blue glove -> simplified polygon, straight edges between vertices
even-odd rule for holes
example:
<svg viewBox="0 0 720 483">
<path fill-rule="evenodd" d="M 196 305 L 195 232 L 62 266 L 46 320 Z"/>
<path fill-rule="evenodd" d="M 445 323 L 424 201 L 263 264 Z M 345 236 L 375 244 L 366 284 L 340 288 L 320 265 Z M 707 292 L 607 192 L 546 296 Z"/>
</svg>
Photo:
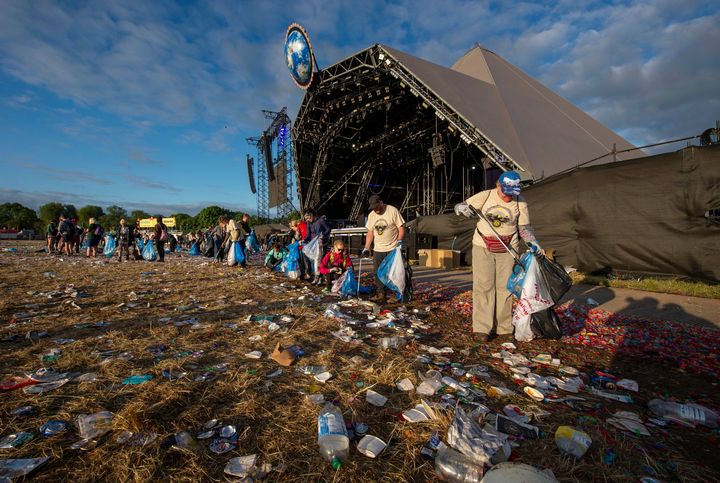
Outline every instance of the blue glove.
<svg viewBox="0 0 720 483">
<path fill-rule="evenodd" d="M 536 241 L 532 243 L 528 243 L 528 245 L 532 253 L 538 254 L 544 256 L 545 256 L 545 252 L 539 244 Z"/>
</svg>

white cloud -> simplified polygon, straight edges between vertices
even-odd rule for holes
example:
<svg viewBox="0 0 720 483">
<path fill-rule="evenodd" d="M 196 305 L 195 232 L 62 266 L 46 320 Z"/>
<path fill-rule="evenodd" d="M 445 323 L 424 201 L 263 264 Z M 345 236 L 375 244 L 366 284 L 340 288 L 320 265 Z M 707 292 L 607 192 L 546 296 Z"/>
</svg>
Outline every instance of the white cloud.
<svg viewBox="0 0 720 483">
<path fill-rule="evenodd" d="M 566 0 L 551 4 L 533 2 L 497 3 L 486 0 L 363 2 L 313 0 L 279 6 L 275 3 L 222 1 L 184 6 L 166 2 L 116 2 L 66 3 L 4 2 L 0 19 L 0 68 L 29 85 L 41 87 L 82 106 L 98 108 L 121 117 L 141 132 L 157 125 L 183 125 L 191 129 L 183 140 L 200 143 L 210 150 L 226 152 L 236 140 L 223 131 L 226 124 L 240 131 L 259 131 L 268 124 L 259 110 L 287 106 L 293 116 L 303 95 L 290 80 L 281 47 L 287 24 L 296 19 L 308 29 L 321 68 L 379 41 L 443 65 L 450 65 L 477 41 L 506 58 L 608 125 L 640 143 L 697 131 L 713 122 L 720 108 L 716 86 L 720 68 L 714 48 L 720 41 L 720 19 L 711 2 L 670 0 L 611 3 Z M 79 114 L 62 128 L 80 137 L 93 121 Z M 196 124 L 215 126 L 213 133 L 200 133 Z"/>
</svg>

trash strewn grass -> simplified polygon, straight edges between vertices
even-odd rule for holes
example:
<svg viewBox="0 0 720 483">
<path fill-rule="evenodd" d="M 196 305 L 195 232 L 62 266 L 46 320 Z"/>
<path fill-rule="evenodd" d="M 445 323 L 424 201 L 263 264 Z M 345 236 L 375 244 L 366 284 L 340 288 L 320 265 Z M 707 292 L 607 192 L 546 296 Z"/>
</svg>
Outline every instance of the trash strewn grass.
<svg viewBox="0 0 720 483">
<path fill-rule="evenodd" d="M 419 454 L 435 430 L 444 441 L 453 412 L 441 410 L 439 419 L 411 425 L 400 417 L 402 411 L 414 407 L 421 398 L 394 388 L 397 381 L 407 377 L 418 387 L 418 371 L 444 367 L 449 375 L 450 363 L 487 365 L 492 379 L 475 381 L 481 391 L 498 384 L 515 390 L 509 398 L 482 401 L 496 413 L 510 402 L 527 411 L 539 406 L 549 414 L 533 421 L 544 434 L 539 440 L 518 441 L 513 459 L 551 469 L 560 481 L 635 481 L 654 472 L 662 480 L 711 481 L 720 469 L 716 432 L 687 428 L 653 428 L 650 439 L 625 434 L 607 425 L 604 420 L 618 410 L 633 410 L 645 415 L 647 399 L 669 396 L 718 408 L 720 397 L 713 381 L 651 358 L 626 360 L 602 350 L 565 344 L 561 341 L 536 341 L 519 345 L 523 354 L 550 353 L 582 371 L 605 370 L 640 382 L 635 405 L 629 406 L 583 394 L 589 400 L 573 408 L 561 403 L 534 403 L 512 380 L 509 368 L 490 355 L 501 348 L 496 344 L 478 347 L 469 332 L 467 319 L 439 301 L 428 312 L 422 299 L 407 305 L 406 314 L 416 308 L 430 330 L 415 332 L 421 339 L 399 350 L 381 350 L 377 339 L 407 331 L 403 329 L 356 329 L 365 339 L 348 344 L 331 335 L 342 324 L 323 315 L 326 307 L 338 299 L 255 267 L 244 270 L 210 263 L 204 258 L 169 255 L 164 263 L 90 261 L 77 256 L 64 260 L 24 251 L 0 254 L 0 340 L 17 334 L 19 339 L 0 343 L 0 378 L 34 372 L 45 365 L 40 358 L 49 348 L 63 349 L 54 367 L 60 372 L 97 373 L 96 382 L 71 382 L 51 392 L 32 396 L 15 389 L 0 396 L 0 437 L 20 431 L 33 431 L 35 438 L 16 449 L 0 450 L 0 458 L 53 457 L 33 475 L 38 481 L 225 481 L 223 470 L 229 458 L 251 454 L 273 466 L 267 481 L 417 482 L 436 481 L 433 463 Z M 376 460 L 361 455 L 352 441 L 350 458 L 337 473 L 320 456 L 317 447 L 316 418 L 321 408 L 304 395 L 318 393 L 339 404 L 346 422 L 366 422 L 371 433 L 389 444 Z M 48 439 L 38 435 L 38 428 L 51 418 L 71 421 L 77 416 L 105 410 L 114 412 L 113 431 L 99 438 L 95 447 L 84 451 L 69 449 L 79 439 L 74 429 Z M 162 441 L 181 429 L 195 435 L 208 420 L 215 418 L 238 427 L 237 448 L 220 456 L 211 452 L 205 439 L 197 452 L 168 448 Z M 551 437 L 560 424 L 582 427 L 594 440 L 587 454 L 578 462 L 561 455 Z M 277 342 L 286 347 L 297 343 L 306 353 L 278 377 L 266 378 L 280 366 L 268 357 Z M 124 431 L 159 434 L 157 440 L 143 447 L 117 443 L 117 436 Z M 276 332 L 247 318 L 259 314 L 289 315 L 293 319 Z M 303 365 L 324 365 L 333 376 L 325 385 L 295 370 Z M 419 362 L 420 343 L 435 347 L 452 346 L 453 354 L 430 356 L 437 365 Z M 368 388 L 389 398 L 383 408 L 365 402 Z M 138 385 L 122 385 L 125 377 L 149 373 L 154 379 Z M 31 404 L 36 412 L 25 417 L 11 416 L 12 409 Z M 618 459 L 611 467 L 603 463 L 603 452 L 612 446 Z M 175 382 L 162 375 L 165 368 L 189 373 Z M 368 307 L 348 307 L 348 313 L 367 320 Z M 244 356 L 255 349 L 264 353 L 257 361 Z M 215 375 L 210 381 L 195 380 L 204 373 Z M 63 345 L 55 341 L 61 338 L 76 340 Z M 47 337 L 36 337 L 38 331 L 48 331 Z"/>
<path fill-rule="evenodd" d="M 578 272 L 572 272 L 572 277 L 575 284 L 585 284 L 609 287 L 634 289 L 652 292 L 674 294 L 706 298 L 720 299 L 720 284 L 714 284 L 710 282 L 694 281 L 684 280 L 676 278 L 659 278 L 636 275 L 619 275 L 612 278 L 595 275 L 590 275 Z"/>
</svg>

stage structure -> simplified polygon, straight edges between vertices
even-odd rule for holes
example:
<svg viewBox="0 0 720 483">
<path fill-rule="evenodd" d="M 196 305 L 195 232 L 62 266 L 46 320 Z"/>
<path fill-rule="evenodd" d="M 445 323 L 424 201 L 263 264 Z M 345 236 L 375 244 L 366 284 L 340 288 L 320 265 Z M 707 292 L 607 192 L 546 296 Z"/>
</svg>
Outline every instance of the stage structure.
<svg viewBox="0 0 720 483">
<path fill-rule="evenodd" d="M 367 212 L 367 197 L 378 193 L 385 201 L 398 207 L 406 219 L 449 212 L 456 203 L 485 188 L 492 186 L 503 171 L 518 170 L 526 185 L 606 153 L 634 148 L 630 143 L 496 54 L 476 45 L 450 69 L 382 45 L 375 45 L 315 73 L 310 80 L 293 128 L 299 198 L 303 209 L 314 208 L 329 218 L 361 223 Z M 614 156 L 618 160 L 642 156 L 641 150 Z M 290 71 L 295 76 L 291 49 L 287 49 Z M 308 65 L 314 57 L 310 54 L 302 65 Z"/>
<path fill-rule="evenodd" d="M 288 108 L 284 107 L 278 112 L 263 110 L 265 118 L 271 121 L 267 129 L 259 136 L 246 138 L 247 143 L 257 148 L 257 162 L 256 167 L 258 175 L 257 194 L 258 217 L 265 222 L 270 221 L 270 212 L 271 208 L 277 208 L 277 218 L 286 218 L 294 209 L 292 184 L 293 186 L 294 159 L 290 137 L 291 129 L 291 122 L 287 112 Z M 251 190 L 255 193 L 255 185 L 252 173 L 253 159 L 248 157 L 248 168 Z"/>
</svg>

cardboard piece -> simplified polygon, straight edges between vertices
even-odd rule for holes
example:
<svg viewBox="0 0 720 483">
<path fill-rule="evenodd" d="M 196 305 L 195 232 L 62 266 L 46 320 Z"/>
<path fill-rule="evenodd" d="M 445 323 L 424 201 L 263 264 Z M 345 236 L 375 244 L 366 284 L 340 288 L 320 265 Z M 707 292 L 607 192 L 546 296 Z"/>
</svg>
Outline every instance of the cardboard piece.
<svg viewBox="0 0 720 483">
<path fill-rule="evenodd" d="M 271 356 L 272 359 L 282 366 L 288 367 L 294 362 L 296 358 L 295 354 L 287 349 L 283 349 L 278 342 Z"/>
<path fill-rule="evenodd" d="M 460 260 L 461 252 L 457 250 L 439 249 L 422 249 L 418 251 L 419 265 L 431 268 L 448 269 L 458 268 L 460 265 Z"/>
</svg>

